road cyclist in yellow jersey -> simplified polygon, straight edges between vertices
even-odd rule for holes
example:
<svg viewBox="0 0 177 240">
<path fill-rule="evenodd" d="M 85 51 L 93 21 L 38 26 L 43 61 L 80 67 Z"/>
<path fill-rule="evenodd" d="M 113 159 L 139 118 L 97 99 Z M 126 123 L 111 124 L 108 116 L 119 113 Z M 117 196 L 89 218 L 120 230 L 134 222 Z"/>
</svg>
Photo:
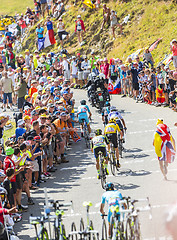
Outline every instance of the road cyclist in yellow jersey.
<svg viewBox="0 0 177 240">
<path fill-rule="evenodd" d="M 106 147 L 107 144 L 108 146 L 108 150 L 110 149 L 110 145 L 108 140 L 106 136 L 104 135 L 102 135 L 102 131 L 101 129 L 97 129 L 95 132 L 95 136 L 92 138 L 91 143 L 91 151 L 93 152 L 96 159 L 96 164 L 97 174 L 98 172 L 97 178 L 100 179 L 100 174 L 99 157 L 99 152 L 101 151 L 103 154 L 105 161 L 105 165 L 104 165 L 106 170 L 106 174 L 109 175 L 108 168 L 107 170 L 108 162 L 108 157 Z"/>
<path fill-rule="evenodd" d="M 117 131 L 120 132 L 121 139 L 123 136 L 123 134 L 118 125 L 116 122 L 116 120 L 112 118 L 113 119 L 110 119 L 108 123 L 105 127 L 104 134 L 113 145 L 113 146 L 115 149 L 116 156 L 117 162 L 117 167 L 120 167 L 119 159 L 119 155 L 118 142 Z"/>
</svg>

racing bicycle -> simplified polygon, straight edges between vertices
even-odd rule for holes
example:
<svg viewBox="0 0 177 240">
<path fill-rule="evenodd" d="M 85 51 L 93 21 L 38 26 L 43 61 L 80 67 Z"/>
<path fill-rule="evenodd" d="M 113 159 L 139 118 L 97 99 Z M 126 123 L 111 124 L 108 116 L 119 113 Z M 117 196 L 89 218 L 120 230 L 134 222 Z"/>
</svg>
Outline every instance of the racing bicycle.
<svg viewBox="0 0 177 240">
<path fill-rule="evenodd" d="M 117 163 L 117 161 L 115 155 L 115 150 L 114 146 L 112 142 L 110 142 L 110 146 L 109 159 L 110 166 L 112 174 L 115 176 L 117 170 L 118 172 L 119 169 Z"/>
<path fill-rule="evenodd" d="M 102 152 L 100 151 L 98 154 L 100 169 L 100 175 L 99 173 L 101 181 L 101 185 L 103 189 L 105 188 L 106 180 L 106 174 L 107 176 L 104 162 L 105 160 Z"/>
<path fill-rule="evenodd" d="M 89 148 L 90 148 L 90 133 L 89 133 L 87 124 L 85 120 L 86 119 L 83 119 L 81 124 L 83 125 L 83 136 L 85 140 L 86 147 Z"/>
<path fill-rule="evenodd" d="M 110 221 L 111 235 L 111 239 L 114 240 L 122 240 L 126 239 L 124 237 L 124 226 L 123 221 L 120 221 L 120 217 L 118 216 L 121 216 L 117 213 L 119 213 L 119 206 L 117 205 L 115 206 L 111 206 L 110 210 L 112 213 L 111 219 Z"/>
<path fill-rule="evenodd" d="M 101 216 L 103 221 L 102 222 L 102 235 L 101 240 L 107 240 L 108 239 L 107 236 L 107 230 L 106 221 L 104 217 L 108 215 L 102 214 Z"/>
</svg>

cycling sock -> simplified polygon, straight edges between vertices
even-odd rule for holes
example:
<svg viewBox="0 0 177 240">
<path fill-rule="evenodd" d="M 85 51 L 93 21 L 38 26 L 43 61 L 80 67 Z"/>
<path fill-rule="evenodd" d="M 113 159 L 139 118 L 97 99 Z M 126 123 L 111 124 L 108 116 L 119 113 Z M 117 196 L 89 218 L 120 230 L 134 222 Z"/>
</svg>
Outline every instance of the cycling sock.
<svg viewBox="0 0 177 240">
<path fill-rule="evenodd" d="M 106 170 L 108 166 L 106 163 L 105 166 Z"/>
</svg>

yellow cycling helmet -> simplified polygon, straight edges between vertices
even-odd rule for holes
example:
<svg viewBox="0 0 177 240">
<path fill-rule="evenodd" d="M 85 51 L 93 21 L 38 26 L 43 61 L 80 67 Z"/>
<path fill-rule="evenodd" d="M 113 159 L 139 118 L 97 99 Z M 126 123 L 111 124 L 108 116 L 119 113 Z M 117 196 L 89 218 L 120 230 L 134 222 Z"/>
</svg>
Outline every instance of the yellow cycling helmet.
<svg viewBox="0 0 177 240">
<path fill-rule="evenodd" d="M 109 123 L 116 123 L 116 119 L 114 118 L 113 118 L 109 120 Z"/>
</svg>

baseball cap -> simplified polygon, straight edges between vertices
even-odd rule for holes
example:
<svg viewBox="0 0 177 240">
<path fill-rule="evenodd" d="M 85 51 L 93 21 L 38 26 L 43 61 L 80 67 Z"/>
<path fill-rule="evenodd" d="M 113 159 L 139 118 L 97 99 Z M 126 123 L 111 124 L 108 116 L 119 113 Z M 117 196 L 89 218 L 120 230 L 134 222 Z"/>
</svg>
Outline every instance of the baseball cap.
<svg viewBox="0 0 177 240">
<path fill-rule="evenodd" d="M 47 115 L 46 114 L 42 114 L 41 113 L 40 118 L 47 118 Z"/>
<path fill-rule="evenodd" d="M 17 122 L 17 125 L 20 126 L 24 124 L 25 123 L 23 119 L 19 119 Z"/>
<path fill-rule="evenodd" d="M 41 140 L 40 136 L 35 136 L 34 138 L 35 142 L 37 140 Z"/>
<path fill-rule="evenodd" d="M 25 53 L 30 51 L 27 49 L 26 48 Z"/>
<path fill-rule="evenodd" d="M 32 118 L 28 115 L 27 115 L 22 119 L 24 120 L 28 120 Z"/>
<path fill-rule="evenodd" d="M 14 154 L 14 149 L 11 147 L 7 147 L 5 151 L 7 156 Z"/>
<path fill-rule="evenodd" d="M 77 52 L 77 56 L 80 56 L 82 54 L 78 53 Z"/>
<path fill-rule="evenodd" d="M 81 15 L 78 15 L 77 18 L 81 18 Z"/>
</svg>

